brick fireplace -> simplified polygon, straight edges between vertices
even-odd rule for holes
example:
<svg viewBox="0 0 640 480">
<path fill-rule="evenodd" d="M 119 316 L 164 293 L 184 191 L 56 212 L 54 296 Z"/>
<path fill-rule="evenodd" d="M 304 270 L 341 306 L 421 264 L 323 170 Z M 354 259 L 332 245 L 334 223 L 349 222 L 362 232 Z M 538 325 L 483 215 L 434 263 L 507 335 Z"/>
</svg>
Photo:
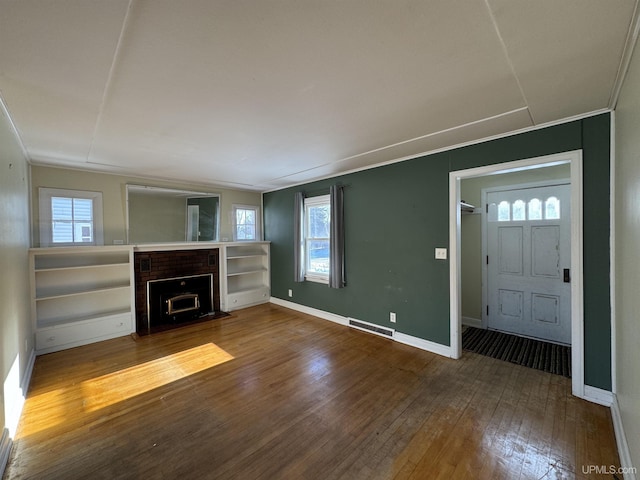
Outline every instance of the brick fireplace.
<svg viewBox="0 0 640 480">
<path fill-rule="evenodd" d="M 213 299 L 212 312 L 220 312 L 219 263 L 219 248 L 207 249 L 171 250 L 135 252 L 134 256 L 136 329 L 137 333 L 141 335 L 149 334 L 155 322 L 160 322 L 157 318 L 149 318 L 147 310 L 148 300 L 147 296 L 148 288 L 148 282 L 186 277 L 204 276 L 211 274 L 213 290 Z"/>
</svg>

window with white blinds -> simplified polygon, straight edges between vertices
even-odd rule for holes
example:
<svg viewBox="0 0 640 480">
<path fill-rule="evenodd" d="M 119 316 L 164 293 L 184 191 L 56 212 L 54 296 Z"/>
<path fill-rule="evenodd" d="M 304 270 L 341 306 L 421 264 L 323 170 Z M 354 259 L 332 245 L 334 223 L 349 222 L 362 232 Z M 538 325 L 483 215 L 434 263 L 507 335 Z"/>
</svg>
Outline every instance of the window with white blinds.
<svg viewBox="0 0 640 480">
<path fill-rule="evenodd" d="M 39 188 L 40 210 L 40 246 L 94 245 L 103 245 L 102 224 L 102 192 L 93 192 L 44 188 Z"/>
</svg>

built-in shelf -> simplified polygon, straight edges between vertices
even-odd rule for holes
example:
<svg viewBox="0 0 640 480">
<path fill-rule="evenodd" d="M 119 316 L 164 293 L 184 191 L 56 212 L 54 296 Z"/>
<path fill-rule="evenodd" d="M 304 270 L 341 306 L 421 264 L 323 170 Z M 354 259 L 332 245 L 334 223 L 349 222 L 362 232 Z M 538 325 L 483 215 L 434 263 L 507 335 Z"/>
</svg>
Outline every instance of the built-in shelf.
<svg viewBox="0 0 640 480">
<path fill-rule="evenodd" d="M 222 283 L 221 307 L 225 312 L 269 301 L 270 295 L 270 276 L 269 272 L 270 264 L 270 246 L 268 242 L 239 242 L 224 245 L 224 249 L 222 265 Z"/>
<path fill-rule="evenodd" d="M 126 285 L 98 288 L 87 288 L 69 292 L 61 291 L 57 293 L 55 292 L 48 292 L 45 294 L 38 293 L 35 299 L 36 302 L 41 302 L 56 299 L 67 298 L 85 295 L 89 295 L 115 291 L 125 289 L 129 291 L 130 287 L 128 283 Z"/>
<path fill-rule="evenodd" d="M 30 250 L 30 268 L 32 303 L 32 316 L 36 339 L 36 353 L 42 354 L 129 334 L 136 331 L 135 299 L 134 250 L 149 251 L 150 247 L 128 246 L 104 246 L 100 247 L 81 247 L 35 248 Z M 223 311 L 229 311 L 270 301 L 270 242 L 240 242 L 204 243 L 197 245 L 166 245 L 160 249 L 164 251 L 191 249 L 220 249 L 220 306 Z M 219 262 L 216 256 L 215 265 Z"/>
<path fill-rule="evenodd" d="M 36 338 L 36 353 L 45 353 L 128 334 L 134 331 L 133 315 L 132 268 L 133 248 L 128 246 L 114 247 L 82 247 L 36 248 L 30 250 L 32 305 L 32 314 Z"/>
<path fill-rule="evenodd" d="M 233 276 L 240 275 L 244 275 L 256 273 L 263 273 L 267 271 L 267 269 L 263 267 L 258 267 L 260 268 L 250 268 L 245 270 L 233 271 L 228 272 L 227 275 L 228 277 Z"/>
</svg>

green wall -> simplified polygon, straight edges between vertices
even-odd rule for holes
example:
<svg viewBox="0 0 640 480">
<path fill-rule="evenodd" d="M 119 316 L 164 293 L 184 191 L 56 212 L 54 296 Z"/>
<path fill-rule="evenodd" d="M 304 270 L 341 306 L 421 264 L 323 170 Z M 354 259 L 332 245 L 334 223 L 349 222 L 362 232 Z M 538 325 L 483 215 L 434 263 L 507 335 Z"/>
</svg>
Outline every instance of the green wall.
<svg viewBox="0 0 640 480">
<path fill-rule="evenodd" d="M 590 118 L 329 179 L 264 194 L 265 239 L 271 241 L 272 296 L 333 313 L 396 328 L 400 332 L 449 346 L 449 261 L 434 260 L 434 247 L 448 247 L 448 175 L 451 171 L 575 150 L 583 148 L 584 207 L 585 383 L 598 388 L 611 390 L 611 363 L 609 263 L 609 176 L 610 114 L 604 114 Z M 345 192 L 346 250 L 347 287 L 340 290 L 329 289 L 326 285 L 309 282 L 293 283 L 293 194 L 301 189 L 309 195 L 327 193 L 330 184 L 339 182 L 349 185 Z M 391 324 L 388 320 L 390 311 L 397 312 L 397 324 Z M 293 289 L 293 298 L 288 298 L 287 289 Z"/>
</svg>

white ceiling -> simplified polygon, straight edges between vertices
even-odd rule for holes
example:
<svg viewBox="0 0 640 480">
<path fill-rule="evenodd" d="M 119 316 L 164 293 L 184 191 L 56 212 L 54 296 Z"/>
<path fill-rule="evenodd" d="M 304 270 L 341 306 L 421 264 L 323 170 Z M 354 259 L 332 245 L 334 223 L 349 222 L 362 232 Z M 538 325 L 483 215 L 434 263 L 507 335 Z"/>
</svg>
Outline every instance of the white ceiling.
<svg viewBox="0 0 640 480">
<path fill-rule="evenodd" d="M 0 0 L 0 94 L 32 162 L 264 191 L 611 107 L 632 43 L 636 0 L 110 0 Z"/>
</svg>

